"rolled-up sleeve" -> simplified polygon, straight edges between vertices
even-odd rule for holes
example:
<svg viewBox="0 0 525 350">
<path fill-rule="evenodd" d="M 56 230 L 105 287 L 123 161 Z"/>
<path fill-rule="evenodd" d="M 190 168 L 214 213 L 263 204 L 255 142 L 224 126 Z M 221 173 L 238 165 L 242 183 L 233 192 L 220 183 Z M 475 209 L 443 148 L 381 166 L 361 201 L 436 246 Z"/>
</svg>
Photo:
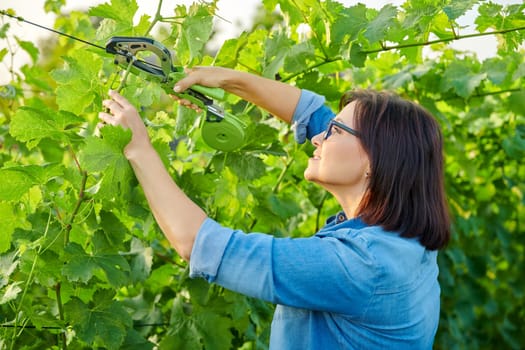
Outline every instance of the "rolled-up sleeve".
<svg viewBox="0 0 525 350">
<path fill-rule="evenodd" d="M 361 315 L 364 311 L 363 307 L 371 296 L 375 280 L 375 266 L 367 250 L 366 243 L 358 238 L 352 243 L 333 238 L 315 236 L 308 238 L 276 238 L 270 235 L 258 233 L 245 233 L 223 227 L 211 219 L 207 219 L 198 234 L 190 260 L 190 277 L 203 277 L 228 289 L 277 304 L 322 311 L 340 312 L 351 315 Z"/>
<path fill-rule="evenodd" d="M 304 143 L 306 139 L 310 139 L 314 136 L 325 130 L 329 120 L 334 117 L 333 111 L 325 105 L 325 98 L 322 96 L 307 90 L 303 89 L 292 119 L 292 127 L 294 131 L 295 139 L 298 143 Z"/>
<path fill-rule="evenodd" d="M 190 277 L 194 278 L 197 277 L 205 278 L 209 282 L 215 281 L 220 263 L 227 245 L 234 231 L 234 230 L 224 227 L 208 217 L 201 226 L 194 243 L 190 257 Z"/>
</svg>

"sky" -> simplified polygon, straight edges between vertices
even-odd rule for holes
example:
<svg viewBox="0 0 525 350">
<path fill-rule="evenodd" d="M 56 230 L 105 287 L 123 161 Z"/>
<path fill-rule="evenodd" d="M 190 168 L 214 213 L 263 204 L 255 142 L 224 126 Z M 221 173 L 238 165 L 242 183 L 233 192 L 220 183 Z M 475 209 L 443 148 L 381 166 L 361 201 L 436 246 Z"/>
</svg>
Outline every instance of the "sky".
<svg viewBox="0 0 525 350">
<path fill-rule="evenodd" d="M 219 34 L 216 40 L 225 40 L 236 36 L 244 29 L 248 28 L 258 6 L 263 0 L 218 0 L 218 15 L 215 19 L 215 27 Z M 54 14 L 46 14 L 43 9 L 45 0 L 0 0 L 0 10 L 14 9 L 19 16 L 42 25 L 52 27 L 55 19 Z M 494 37 L 481 37 L 452 42 L 451 46 L 463 50 L 474 51 L 482 59 L 492 56 L 496 53 L 496 41 Z M 22 40 L 38 43 L 39 39 L 47 37 L 52 34 L 36 27 L 9 19 L 1 15 L 0 26 L 4 21 L 12 23 L 8 35 L 15 35 Z M 65 11 L 85 9 L 111 0 L 66 0 Z M 339 0 L 348 7 L 361 1 L 370 7 L 380 8 L 389 3 L 397 6 L 405 2 L 404 0 L 368 0 Z M 144 13 L 154 17 L 158 1 L 146 0 L 137 0 L 139 7 L 137 18 Z M 161 13 L 167 16 L 171 15 L 174 7 L 179 4 L 189 4 L 197 0 L 164 0 Z M 462 35 L 473 31 L 469 28 L 473 23 L 476 13 L 473 9 L 457 21 L 467 27 L 461 31 Z M 0 85 L 8 83 L 9 79 L 7 59 L 9 55 L 5 55 L 4 62 L 0 63 Z M 23 51 L 16 55 L 16 62 L 20 65 L 29 62 L 29 57 Z M 502 4 L 519 3 L 523 0 L 492 0 Z M 0 49 L 6 46 L 4 41 L 0 39 Z"/>
</svg>

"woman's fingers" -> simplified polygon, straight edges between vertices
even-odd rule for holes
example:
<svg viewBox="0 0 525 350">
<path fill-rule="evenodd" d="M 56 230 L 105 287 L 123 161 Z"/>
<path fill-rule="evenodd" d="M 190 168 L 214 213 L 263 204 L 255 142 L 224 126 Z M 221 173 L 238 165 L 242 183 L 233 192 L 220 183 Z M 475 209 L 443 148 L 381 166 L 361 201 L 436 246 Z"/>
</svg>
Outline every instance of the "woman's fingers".
<svg viewBox="0 0 525 350">
<path fill-rule="evenodd" d="M 99 120 L 100 118 L 103 122 L 103 123 L 111 125 L 116 126 L 118 123 L 115 117 L 111 114 L 104 112 L 99 112 Z"/>
<path fill-rule="evenodd" d="M 113 114 L 114 114 L 119 111 L 122 110 L 122 106 L 117 102 L 113 100 L 103 100 L 102 104 L 105 107 Z"/>
<path fill-rule="evenodd" d="M 174 100 L 178 101 L 180 105 L 190 108 L 196 111 L 197 112 L 201 112 L 201 108 L 197 105 L 186 99 L 178 97 L 179 96 L 174 95 L 170 95 Z"/>
<path fill-rule="evenodd" d="M 117 92 L 110 90 L 109 95 L 110 99 L 103 100 L 102 104 L 106 109 L 106 111 L 99 113 L 99 118 L 108 124 L 113 125 L 120 125 L 126 128 L 136 124 L 136 119 L 141 121 L 137 111 L 133 105 L 124 97 Z"/>
<path fill-rule="evenodd" d="M 133 107 L 127 99 L 114 90 L 110 90 L 108 94 L 111 98 L 114 101 L 119 104 L 121 108 L 126 108 Z"/>
<path fill-rule="evenodd" d="M 173 90 L 177 93 L 183 92 L 191 86 L 197 83 L 197 77 L 191 74 L 192 73 L 198 70 L 198 68 L 185 68 L 186 77 L 185 77 L 177 82 L 174 86 Z"/>
</svg>

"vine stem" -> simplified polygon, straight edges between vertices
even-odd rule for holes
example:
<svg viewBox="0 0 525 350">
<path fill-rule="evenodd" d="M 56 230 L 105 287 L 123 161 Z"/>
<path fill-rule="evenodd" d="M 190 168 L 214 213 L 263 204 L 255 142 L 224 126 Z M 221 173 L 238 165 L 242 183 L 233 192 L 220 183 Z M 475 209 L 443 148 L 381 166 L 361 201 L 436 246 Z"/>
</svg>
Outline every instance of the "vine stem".
<svg viewBox="0 0 525 350">
<path fill-rule="evenodd" d="M 87 181 L 87 172 L 81 169 L 79 163 L 78 166 L 81 170 L 82 175 L 81 186 L 80 186 L 78 198 L 70 218 L 65 228 L 64 237 L 64 248 L 69 243 L 70 233 L 72 229 L 72 226 L 78 213 L 80 209 L 81 205 L 85 198 L 85 189 Z M 60 320 L 65 323 L 65 317 L 64 308 L 61 296 L 61 282 L 58 282 L 55 286 L 55 292 L 59 315 Z M 62 349 L 67 350 L 67 341 L 66 332 L 62 330 L 61 334 L 62 342 Z"/>
<path fill-rule="evenodd" d="M 68 146 L 71 156 L 72 156 L 75 163 L 80 172 L 82 173 L 83 170 L 82 169 L 79 162 L 77 157 L 75 153 L 71 144 L 68 145 Z"/>
<path fill-rule="evenodd" d="M 87 180 L 87 176 L 88 176 L 86 171 L 82 171 L 82 177 L 81 184 L 77 201 L 74 208 L 69 221 L 66 225 L 64 239 L 64 246 L 66 246 L 69 242 L 69 237 L 72 226 L 77 215 L 79 211 L 81 205 L 85 198 L 85 189 Z"/>
<path fill-rule="evenodd" d="M 149 27 L 144 34 L 144 36 L 148 36 L 153 28 L 162 18 L 160 14 L 161 9 L 163 1 L 164 0 L 159 0 L 157 7 L 156 12 L 152 21 Z"/>
<path fill-rule="evenodd" d="M 342 57 L 338 56 L 339 57 L 331 58 L 327 58 L 322 61 L 312 65 L 308 67 L 304 70 L 303 71 L 292 74 L 282 79 L 281 81 L 285 82 L 291 80 L 296 77 L 303 74 L 307 73 L 312 70 L 319 67 L 323 66 L 323 65 L 338 61 L 342 61 L 343 59 Z"/>
<path fill-rule="evenodd" d="M 373 50 L 362 51 L 363 54 L 368 54 L 375 53 L 397 49 L 407 48 L 421 46 L 426 46 L 438 43 L 443 43 L 458 40 L 492 35 L 503 34 L 515 31 L 520 31 L 525 30 L 525 26 L 519 27 L 502 30 L 481 33 L 477 33 L 461 35 L 455 35 L 451 37 L 447 38 L 433 40 L 422 42 L 413 43 L 396 45 L 390 46 L 385 46 L 384 48 Z"/>
<path fill-rule="evenodd" d="M 315 30 L 312 30 L 312 32 L 320 47 L 323 53 L 325 58 L 328 58 L 329 56 L 327 52 L 326 53 L 326 49 L 323 45 L 322 41 L 317 34 Z M 305 22 L 312 28 L 314 27 L 309 24 L 308 18 L 302 10 L 300 10 L 302 16 Z M 295 0 L 291 0 L 295 7 L 299 9 L 300 8 Z"/>
<path fill-rule="evenodd" d="M 455 38 L 457 38 L 458 35 L 457 34 L 452 21 L 449 21 L 450 27 Z"/>
<path fill-rule="evenodd" d="M 478 37 L 496 35 L 501 34 L 505 34 L 511 32 L 520 31 L 525 30 L 525 26 L 521 27 L 518 27 L 495 31 L 462 35 L 461 36 L 457 35 L 447 38 L 427 41 L 414 43 L 404 44 L 389 46 L 385 46 L 379 49 L 362 51 L 360 52 L 365 55 L 369 54 L 398 49 L 432 45 L 438 43 L 442 43 L 471 38 Z M 295 73 L 283 78 L 282 81 L 285 82 L 290 80 L 298 76 L 309 72 L 314 69 L 333 62 L 340 61 L 344 61 L 343 57 L 337 56 L 338 57 L 328 58 L 320 62 L 318 62 L 308 67 L 304 70 L 300 72 Z"/>
<path fill-rule="evenodd" d="M 8 50 L 10 54 L 10 63 L 8 68 L 11 76 L 11 81 L 15 81 L 14 62 L 14 57 L 16 53 L 13 49 L 10 41 L 8 37 L 5 38 L 5 39 Z"/>
<path fill-rule="evenodd" d="M 295 159 L 296 158 L 290 157 L 286 163 L 284 168 L 282 170 L 272 190 L 272 193 L 276 194 L 279 190 L 281 184 L 287 171 L 288 171 L 290 167 L 293 163 Z"/>
<path fill-rule="evenodd" d="M 16 342 L 17 335 L 17 331 L 19 327 L 19 319 L 21 310 L 25 297 L 30 286 L 31 285 L 38 258 L 41 253 L 42 249 L 42 245 L 40 245 L 36 254 L 33 260 L 29 274 L 27 278 L 21 298 L 19 303 L 16 309 L 15 317 L 15 321 L 13 327 L 13 331 L 11 339 L 10 350 L 14 350 L 14 346 Z M 50 211 L 48 219 L 46 226 L 42 239 L 45 239 L 49 231 L 50 224 L 51 220 L 51 213 Z M 21 326 L 23 331 L 24 326 Z"/>
<path fill-rule="evenodd" d="M 57 304 L 59 313 L 59 317 L 61 321 L 65 322 L 64 309 L 64 308 L 61 297 L 61 284 L 62 283 L 58 282 L 55 287 L 55 292 L 57 300 Z M 67 338 L 66 333 L 63 329 L 61 333 L 62 341 L 62 348 L 63 350 L 67 350 Z"/>
<path fill-rule="evenodd" d="M 507 89 L 494 91 L 484 92 L 480 92 L 470 96 L 467 98 L 477 98 L 495 95 L 506 93 L 517 92 L 525 91 L 524 89 L 520 88 L 514 88 L 510 89 Z M 462 99 L 462 97 L 460 96 L 454 96 L 452 97 L 444 98 L 439 100 L 435 100 L 436 102 L 441 101 L 447 101 L 457 99 Z"/>
<path fill-rule="evenodd" d="M 134 62 L 137 60 L 135 56 L 132 56 L 128 65 L 120 82 L 118 87 L 117 87 L 116 91 L 120 93 L 123 88 L 124 88 L 128 77 Z"/>
</svg>

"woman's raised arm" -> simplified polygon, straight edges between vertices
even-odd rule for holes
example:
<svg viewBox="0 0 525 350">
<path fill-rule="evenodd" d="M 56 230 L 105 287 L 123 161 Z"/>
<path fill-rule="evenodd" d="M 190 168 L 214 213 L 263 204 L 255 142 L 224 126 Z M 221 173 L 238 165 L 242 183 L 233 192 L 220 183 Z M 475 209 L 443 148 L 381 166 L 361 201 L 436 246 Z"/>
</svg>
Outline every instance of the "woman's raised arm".
<svg viewBox="0 0 525 350">
<path fill-rule="evenodd" d="M 249 73 L 220 67 L 196 67 L 185 71 L 188 75 L 177 83 L 174 88 L 174 92 L 181 92 L 187 89 L 193 85 L 201 85 L 209 87 L 216 87 L 221 88 L 228 92 L 236 95 L 266 110 L 280 119 L 290 124 L 297 104 L 301 95 L 301 90 L 297 87 Z"/>
</svg>

